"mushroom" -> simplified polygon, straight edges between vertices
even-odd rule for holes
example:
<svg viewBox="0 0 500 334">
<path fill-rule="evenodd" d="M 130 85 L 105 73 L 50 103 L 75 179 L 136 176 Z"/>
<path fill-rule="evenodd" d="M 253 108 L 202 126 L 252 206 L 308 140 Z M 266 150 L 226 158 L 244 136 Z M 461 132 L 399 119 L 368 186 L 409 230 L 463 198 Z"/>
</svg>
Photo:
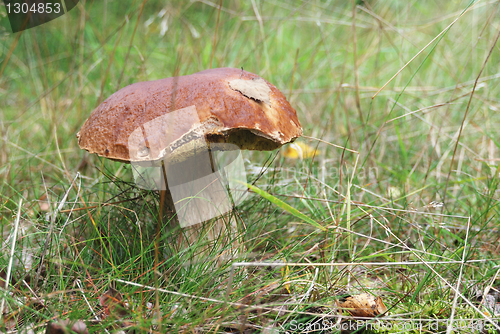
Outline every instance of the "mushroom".
<svg viewBox="0 0 500 334">
<path fill-rule="evenodd" d="M 201 238 L 208 242 L 225 241 L 232 242 L 231 251 L 234 257 L 241 245 L 234 239 L 237 235 L 236 221 L 230 213 L 233 206 L 239 202 L 247 188 L 235 179 L 246 181 L 240 150 L 274 150 L 287 143 L 292 142 L 303 133 L 296 113 L 284 96 L 276 87 L 258 76 L 249 72 L 232 68 L 216 68 L 188 75 L 132 84 L 116 92 L 97 107 L 86 121 L 77 135 L 80 148 L 107 158 L 132 164 L 136 182 L 140 187 L 160 190 L 166 212 L 165 219 L 170 229 L 180 225 L 184 234 L 177 237 L 177 248 L 193 244 Z M 206 227 L 207 220 L 212 224 Z"/>
</svg>

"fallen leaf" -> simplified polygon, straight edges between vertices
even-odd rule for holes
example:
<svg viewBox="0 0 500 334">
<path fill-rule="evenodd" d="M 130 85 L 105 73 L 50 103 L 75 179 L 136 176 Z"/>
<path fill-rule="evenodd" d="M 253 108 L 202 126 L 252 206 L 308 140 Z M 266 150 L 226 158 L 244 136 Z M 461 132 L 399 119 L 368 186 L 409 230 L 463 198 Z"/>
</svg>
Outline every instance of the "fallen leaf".
<svg viewBox="0 0 500 334">
<path fill-rule="evenodd" d="M 89 334 L 89 332 L 86 325 L 83 321 L 79 320 L 74 322 L 68 319 L 63 320 L 56 320 L 48 323 L 47 325 L 45 334 L 67 334 L 71 333 L 84 334 Z"/>
<path fill-rule="evenodd" d="M 48 198 L 47 194 L 44 194 L 38 199 L 40 207 L 40 211 L 47 212 L 50 210 L 50 206 L 48 201 L 47 198 Z"/>
<path fill-rule="evenodd" d="M 317 156 L 320 152 L 321 151 L 315 149 L 315 148 L 301 142 L 296 142 L 289 145 L 283 150 L 283 154 L 286 158 L 295 159 L 299 159 L 310 158 L 314 156 Z"/>
<path fill-rule="evenodd" d="M 120 292 L 113 288 L 109 288 L 100 298 L 100 303 L 104 310 L 105 316 L 111 316 L 116 319 L 120 319 L 127 316 L 129 312 L 124 302 L 123 303 L 123 298 Z"/>
<path fill-rule="evenodd" d="M 360 317 L 374 317 L 381 314 L 385 313 L 387 310 L 387 308 L 380 297 L 376 297 L 367 293 L 363 293 L 358 295 L 350 296 L 338 300 L 338 304 L 339 308 L 348 312 L 351 316 Z"/>
</svg>

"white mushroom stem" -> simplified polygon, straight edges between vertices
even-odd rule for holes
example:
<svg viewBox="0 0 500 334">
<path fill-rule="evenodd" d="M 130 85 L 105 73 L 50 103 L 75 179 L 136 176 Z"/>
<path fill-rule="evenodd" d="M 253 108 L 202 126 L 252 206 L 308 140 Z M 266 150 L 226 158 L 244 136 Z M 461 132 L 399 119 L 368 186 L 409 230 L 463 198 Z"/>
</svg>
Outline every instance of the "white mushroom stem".
<svg viewBox="0 0 500 334">
<path fill-rule="evenodd" d="M 237 223 L 233 211 L 232 198 L 227 188 L 228 183 L 223 170 L 216 171 L 211 157 L 210 161 L 212 173 L 197 178 L 191 181 L 173 185 L 169 185 L 165 181 L 166 189 L 161 191 L 162 208 L 165 212 L 163 220 L 168 221 L 167 232 L 172 235 L 171 239 L 176 253 L 199 243 L 200 245 L 193 260 L 197 262 L 204 262 L 215 257 L 220 265 L 224 260 L 236 257 L 242 249 L 241 237 L 238 233 Z M 163 171 L 163 179 L 167 181 L 167 176 L 176 175 L 175 171 L 169 170 L 168 174 L 164 166 Z M 188 167 L 182 167 L 178 170 L 183 173 L 184 178 L 190 171 Z M 199 169 L 193 168 L 191 171 L 199 172 Z"/>
</svg>

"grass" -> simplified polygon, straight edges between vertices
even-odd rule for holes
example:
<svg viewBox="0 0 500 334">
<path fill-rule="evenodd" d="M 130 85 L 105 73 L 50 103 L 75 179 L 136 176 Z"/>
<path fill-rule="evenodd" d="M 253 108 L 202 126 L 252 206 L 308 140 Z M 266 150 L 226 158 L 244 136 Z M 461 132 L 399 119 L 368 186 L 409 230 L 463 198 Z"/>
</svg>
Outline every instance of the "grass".
<svg viewBox="0 0 500 334">
<path fill-rule="evenodd" d="M 1 331 L 44 332 L 47 322 L 56 318 L 86 321 L 90 333 L 103 333 L 127 323 L 144 332 L 175 332 L 246 333 L 305 332 L 321 321 L 349 323 L 347 313 L 338 312 L 337 299 L 366 292 L 381 298 L 390 311 L 365 332 L 387 333 L 424 331 L 450 333 L 453 318 L 456 333 L 477 332 L 480 325 L 493 334 L 498 323 L 499 282 L 498 163 L 499 100 L 498 1 L 417 1 L 223 1 L 220 11 L 216 1 L 86 1 L 58 19 L 21 33 L 10 34 L 7 17 L 2 12 L 0 34 L 0 222 L 2 229 L 0 272 L 5 281 L 17 219 L 19 223 L 9 290 L 4 287 L 0 296 L 6 305 Z M 130 167 L 80 151 L 75 135 L 92 110 L 116 90 L 131 83 L 197 72 L 212 67 L 242 67 L 277 85 L 297 111 L 305 136 L 297 141 L 317 149 L 316 154 L 299 160 L 287 157 L 284 151 L 268 153 L 244 152 L 249 183 L 258 189 L 236 209 L 244 232 L 245 255 L 219 267 L 214 265 L 222 249 L 214 249 L 203 266 L 186 264 L 204 246 L 201 242 L 179 253 L 172 253 L 166 232 L 161 234 L 159 265 L 155 268 L 155 236 L 160 197 L 158 193 L 135 188 Z M 103 302 L 103 296 L 116 290 L 126 304 Z"/>
</svg>

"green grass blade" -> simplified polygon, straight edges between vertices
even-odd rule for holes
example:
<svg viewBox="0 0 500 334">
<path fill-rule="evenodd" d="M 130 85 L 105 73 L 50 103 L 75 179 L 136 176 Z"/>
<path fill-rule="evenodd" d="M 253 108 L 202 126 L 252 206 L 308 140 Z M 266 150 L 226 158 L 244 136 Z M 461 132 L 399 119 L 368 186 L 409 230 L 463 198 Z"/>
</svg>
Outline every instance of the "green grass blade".
<svg viewBox="0 0 500 334">
<path fill-rule="evenodd" d="M 293 215 L 294 216 L 323 231 L 326 231 L 326 228 L 322 226 L 315 221 L 299 211 L 281 200 L 261 189 L 257 187 L 244 182 L 240 182 L 262 197 L 268 200 L 277 206 Z"/>
</svg>

